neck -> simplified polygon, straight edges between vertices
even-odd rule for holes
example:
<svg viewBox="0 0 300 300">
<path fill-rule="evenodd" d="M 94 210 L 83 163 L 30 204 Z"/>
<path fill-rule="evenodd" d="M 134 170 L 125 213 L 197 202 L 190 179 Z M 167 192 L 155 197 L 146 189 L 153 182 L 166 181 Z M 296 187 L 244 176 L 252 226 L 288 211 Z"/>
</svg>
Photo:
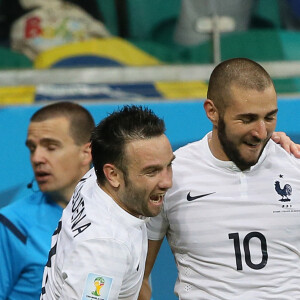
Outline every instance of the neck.
<svg viewBox="0 0 300 300">
<path fill-rule="evenodd" d="M 120 206 L 117 195 L 116 191 L 109 185 L 107 183 L 101 184 L 97 181 L 98 186 L 108 195 Z"/>
<path fill-rule="evenodd" d="M 60 206 L 63 208 L 65 208 L 70 200 L 71 196 L 69 197 L 58 192 L 49 192 L 44 194 L 48 195 L 48 196 L 55 202 Z"/>
<path fill-rule="evenodd" d="M 121 201 L 119 196 L 118 193 L 118 188 L 113 188 L 108 184 L 101 184 L 97 181 L 98 186 L 107 194 L 112 198 L 115 203 L 125 211 L 130 214 L 138 218 L 139 218 L 139 215 L 132 213 L 125 204 Z"/>
<path fill-rule="evenodd" d="M 214 157 L 220 160 L 224 161 L 228 161 L 230 160 L 227 156 L 223 150 L 222 146 L 219 140 L 217 130 L 213 128 L 212 135 L 208 137 L 208 144 L 211 151 Z"/>
</svg>

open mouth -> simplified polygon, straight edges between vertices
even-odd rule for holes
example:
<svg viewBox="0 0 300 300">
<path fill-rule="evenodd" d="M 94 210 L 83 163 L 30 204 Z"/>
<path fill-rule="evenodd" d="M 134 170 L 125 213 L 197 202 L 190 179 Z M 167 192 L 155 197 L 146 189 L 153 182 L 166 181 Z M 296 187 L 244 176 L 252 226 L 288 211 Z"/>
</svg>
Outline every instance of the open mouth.
<svg viewBox="0 0 300 300">
<path fill-rule="evenodd" d="M 261 143 L 259 142 L 260 143 L 255 142 L 257 143 L 244 142 L 244 144 L 245 144 L 249 147 L 254 148 L 258 148 L 259 147 Z"/>
<path fill-rule="evenodd" d="M 163 202 L 164 196 L 166 194 L 154 194 L 156 195 L 151 195 L 150 197 L 150 201 L 154 204 L 161 204 Z"/>
<path fill-rule="evenodd" d="M 38 171 L 40 172 L 36 172 L 35 175 L 36 181 L 40 183 L 43 182 L 44 182 L 49 178 L 51 174 L 50 173 L 44 172 Z"/>
</svg>

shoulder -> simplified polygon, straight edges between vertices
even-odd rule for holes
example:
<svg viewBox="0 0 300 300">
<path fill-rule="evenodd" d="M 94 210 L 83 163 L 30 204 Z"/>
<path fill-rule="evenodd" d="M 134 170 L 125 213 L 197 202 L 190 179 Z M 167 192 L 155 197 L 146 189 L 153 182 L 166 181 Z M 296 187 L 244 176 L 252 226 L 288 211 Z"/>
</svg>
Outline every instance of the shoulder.
<svg viewBox="0 0 300 300">
<path fill-rule="evenodd" d="M 22 216 L 29 210 L 36 207 L 37 208 L 39 207 L 44 196 L 44 194 L 40 192 L 37 192 L 25 197 L 18 199 L 15 201 L 4 207 L 0 210 L 0 214 L 5 216 L 11 220 L 18 219 Z"/>
<path fill-rule="evenodd" d="M 68 250 L 68 254 L 66 257 L 66 263 L 69 265 L 73 265 L 79 257 L 82 258 L 87 266 L 92 265 L 98 262 L 98 265 L 103 267 L 103 263 L 108 264 L 117 262 L 125 265 L 129 261 L 131 261 L 134 251 L 135 245 L 139 243 L 140 239 L 135 240 L 130 236 L 130 232 L 126 232 L 119 223 L 118 230 L 116 224 L 110 224 L 109 219 L 103 220 L 103 225 L 92 223 L 90 223 L 89 227 L 81 228 L 82 232 L 78 234 L 78 228 L 74 228 L 76 235 L 71 243 L 64 248 Z M 88 226 L 89 222 L 84 226 Z M 61 244 L 64 244 L 61 239 Z"/>
<path fill-rule="evenodd" d="M 267 154 L 269 158 L 273 160 L 273 162 L 281 163 L 290 164 L 296 167 L 300 167 L 300 159 L 297 158 L 293 155 L 289 153 L 285 150 L 279 145 L 274 142 L 275 141 L 270 140 L 267 146 Z"/>
<path fill-rule="evenodd" d="M 98 254 L 96 255 L 104 254 L 108 255 L 106 254 L 112 255 L 114 252 L 114 255 L 118 256 L 124 256 L 124 254 L 125 253 L 130 256 L 130 252 L 129 241 L 121 240 L 115 237 L 101 236 L 100 234 L 98 237 L 94 237 L 89 239 L 82 240 L 75 243 L 73 249 L 74 253 L 82 252 L 84 248 L 88 252 L 93 252 Z M 120 255 L 120 251 L 124 252 Z"/>
<path fill-rule="evenodd" d="M 131 221 L 136 217 L 131 216 L 117 205 L 111 197 L 107 194 L 97 185 L 95 176 L 91 176 L 86 181 L 82 181 L 77 187 L 70 202 L 64 211 L 62 221 L 64 225 L 64 229 L 74 238 L 74 242 L 81 242 L 98 238 L 114 240 L 122 243 L 126 243 L 131 240 L 131 236 L 138 226 L 134 224 L 138 221 Z"/>
<path fill-rule="evenodd" d="M 103 206 L 101 213 L 97 208 L 98 214 L 90 209 L 93 208 L 88 206 L 86 211 L 78 215 L 75 211 L 75 214 L 71 215 L 70 223 L 69 227 L 70 233 L 73 237 L 74 243 L 79 243 L 88 244 L 98 240 L 107 241 L 104 243 L 109 244 L 109 243 L 114 244 L 123 245 L 128 248 L 131 244 L 137 242 L 133 240 L 132 236 L 138 235 L 139 230 L 133 226 L 129 226 L 124 219 L 120 219 L 111 212 L 107 207 Z M 98 244 L 101 246 L 101 243 Z"/>
<path fill-rule="evenodd" d="M 203 142 L 203 139 L 196 141 L 187 144 L 179 148 L 175 151 L 175 154 L 181 157 L 184 157 L 191 153 L 195 152 L 196 150 L 200 148 L 201 150 L 201 146 Z"/>
<path fill-rule="evenodd" d="M 182 180 L 190 180 L 186 177 L 197 176 L 197 174 L 204 174 L 204 168 L 207 168 L 209 164 L 212 164 L 212 156 L 208 146 L 207 135 L 203 139 L 190 143 L 180 148 L 174 152 L 175 156 L 175 159 L 172 165 L 173 169 L 173 187 L 176 186 L 176 182 L 182 182 Z"/>
<path fill-rule="evenodd" d="M 26 231 L 28 217 L 24 216 L 23 211 L 24 207 L 27 209 L 31 204 L 32 200 L 32 196 L 28 196 L 30 197 L 25 197 L 17 200 L 1 209 L 0 212 L 0 232 L 2 242 L 5 237 L 10 239 L 12 238 L 16 239 L 25 244 L 27 239 L 27 229 Z"/>
<path fill-rule="evenodd" d="M 206 135 L 203 139 L 193 142 L 187 144 L 177 149 L 174 153 L 176 157 L 174 161 L 175 165 L 179 163 L 184 163 L 188 161 L 197 161 L 202 160 L 203 157 L 207 156 L 208 148 L 207 141 L 207 137 Z"/>
<path fill-rule="evenodd" d="M 0 226 L 5 230 L 7 230 L 16 235 L 19 236 L 21 235 L 26 236 L 30 235 L 31 230 L 39 224 L 43 223 L 47 224 L 52 227 L 56 224 L 58 220 L 61 216 L 62 210 L 58 205 L 53 202 L 49 202 L 46 197 L 42 192 L 36 192 L 26 197 L 21 198 L 6 206 L 0 210 Z"/>
</svg>

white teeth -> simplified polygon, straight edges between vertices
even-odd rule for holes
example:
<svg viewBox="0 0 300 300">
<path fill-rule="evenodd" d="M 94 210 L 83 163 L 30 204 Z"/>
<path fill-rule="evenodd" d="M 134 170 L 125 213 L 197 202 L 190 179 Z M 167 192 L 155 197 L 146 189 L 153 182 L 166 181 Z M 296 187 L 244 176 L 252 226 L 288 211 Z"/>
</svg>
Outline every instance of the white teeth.
<svg viewBox="0 0 300 300">
<path fill-rule="evenodd" d="M 247 142 L 245 143 L 250 146 L 254 146 L 254 147 L 259 145 L 257 144 L 255 144 Z"/>
<path fill-rule="evenodd" d="M 159 194 L 161 195 L 157 195 L 150 197 L 150 199 L 152 202 L 157 203 L 163 200 L 164 196 L 164 194 Z M 152 198 L 157 198 L 155 199 Z"/>
<path fill-rule="evenodd" d="M 156 203 L 157 203 L 161 200 L 151 200 L 151 202 Z"/>
</svg>

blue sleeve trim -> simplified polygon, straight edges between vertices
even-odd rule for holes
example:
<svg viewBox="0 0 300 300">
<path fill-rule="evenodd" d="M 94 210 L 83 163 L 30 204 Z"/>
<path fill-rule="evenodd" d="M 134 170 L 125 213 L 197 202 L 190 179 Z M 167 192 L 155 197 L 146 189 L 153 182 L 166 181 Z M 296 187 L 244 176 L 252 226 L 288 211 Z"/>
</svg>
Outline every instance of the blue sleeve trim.
<svg viewBox="0 0 300 300">
<path fill-rule="evenodd" d="M 26 236 L 22 234 L 19 230 L 11 221 L 1 214 L 0 215 L 0 222 L 10 230 L 23 244 L 26 244 L 27 238 Z"/>
</svg>

